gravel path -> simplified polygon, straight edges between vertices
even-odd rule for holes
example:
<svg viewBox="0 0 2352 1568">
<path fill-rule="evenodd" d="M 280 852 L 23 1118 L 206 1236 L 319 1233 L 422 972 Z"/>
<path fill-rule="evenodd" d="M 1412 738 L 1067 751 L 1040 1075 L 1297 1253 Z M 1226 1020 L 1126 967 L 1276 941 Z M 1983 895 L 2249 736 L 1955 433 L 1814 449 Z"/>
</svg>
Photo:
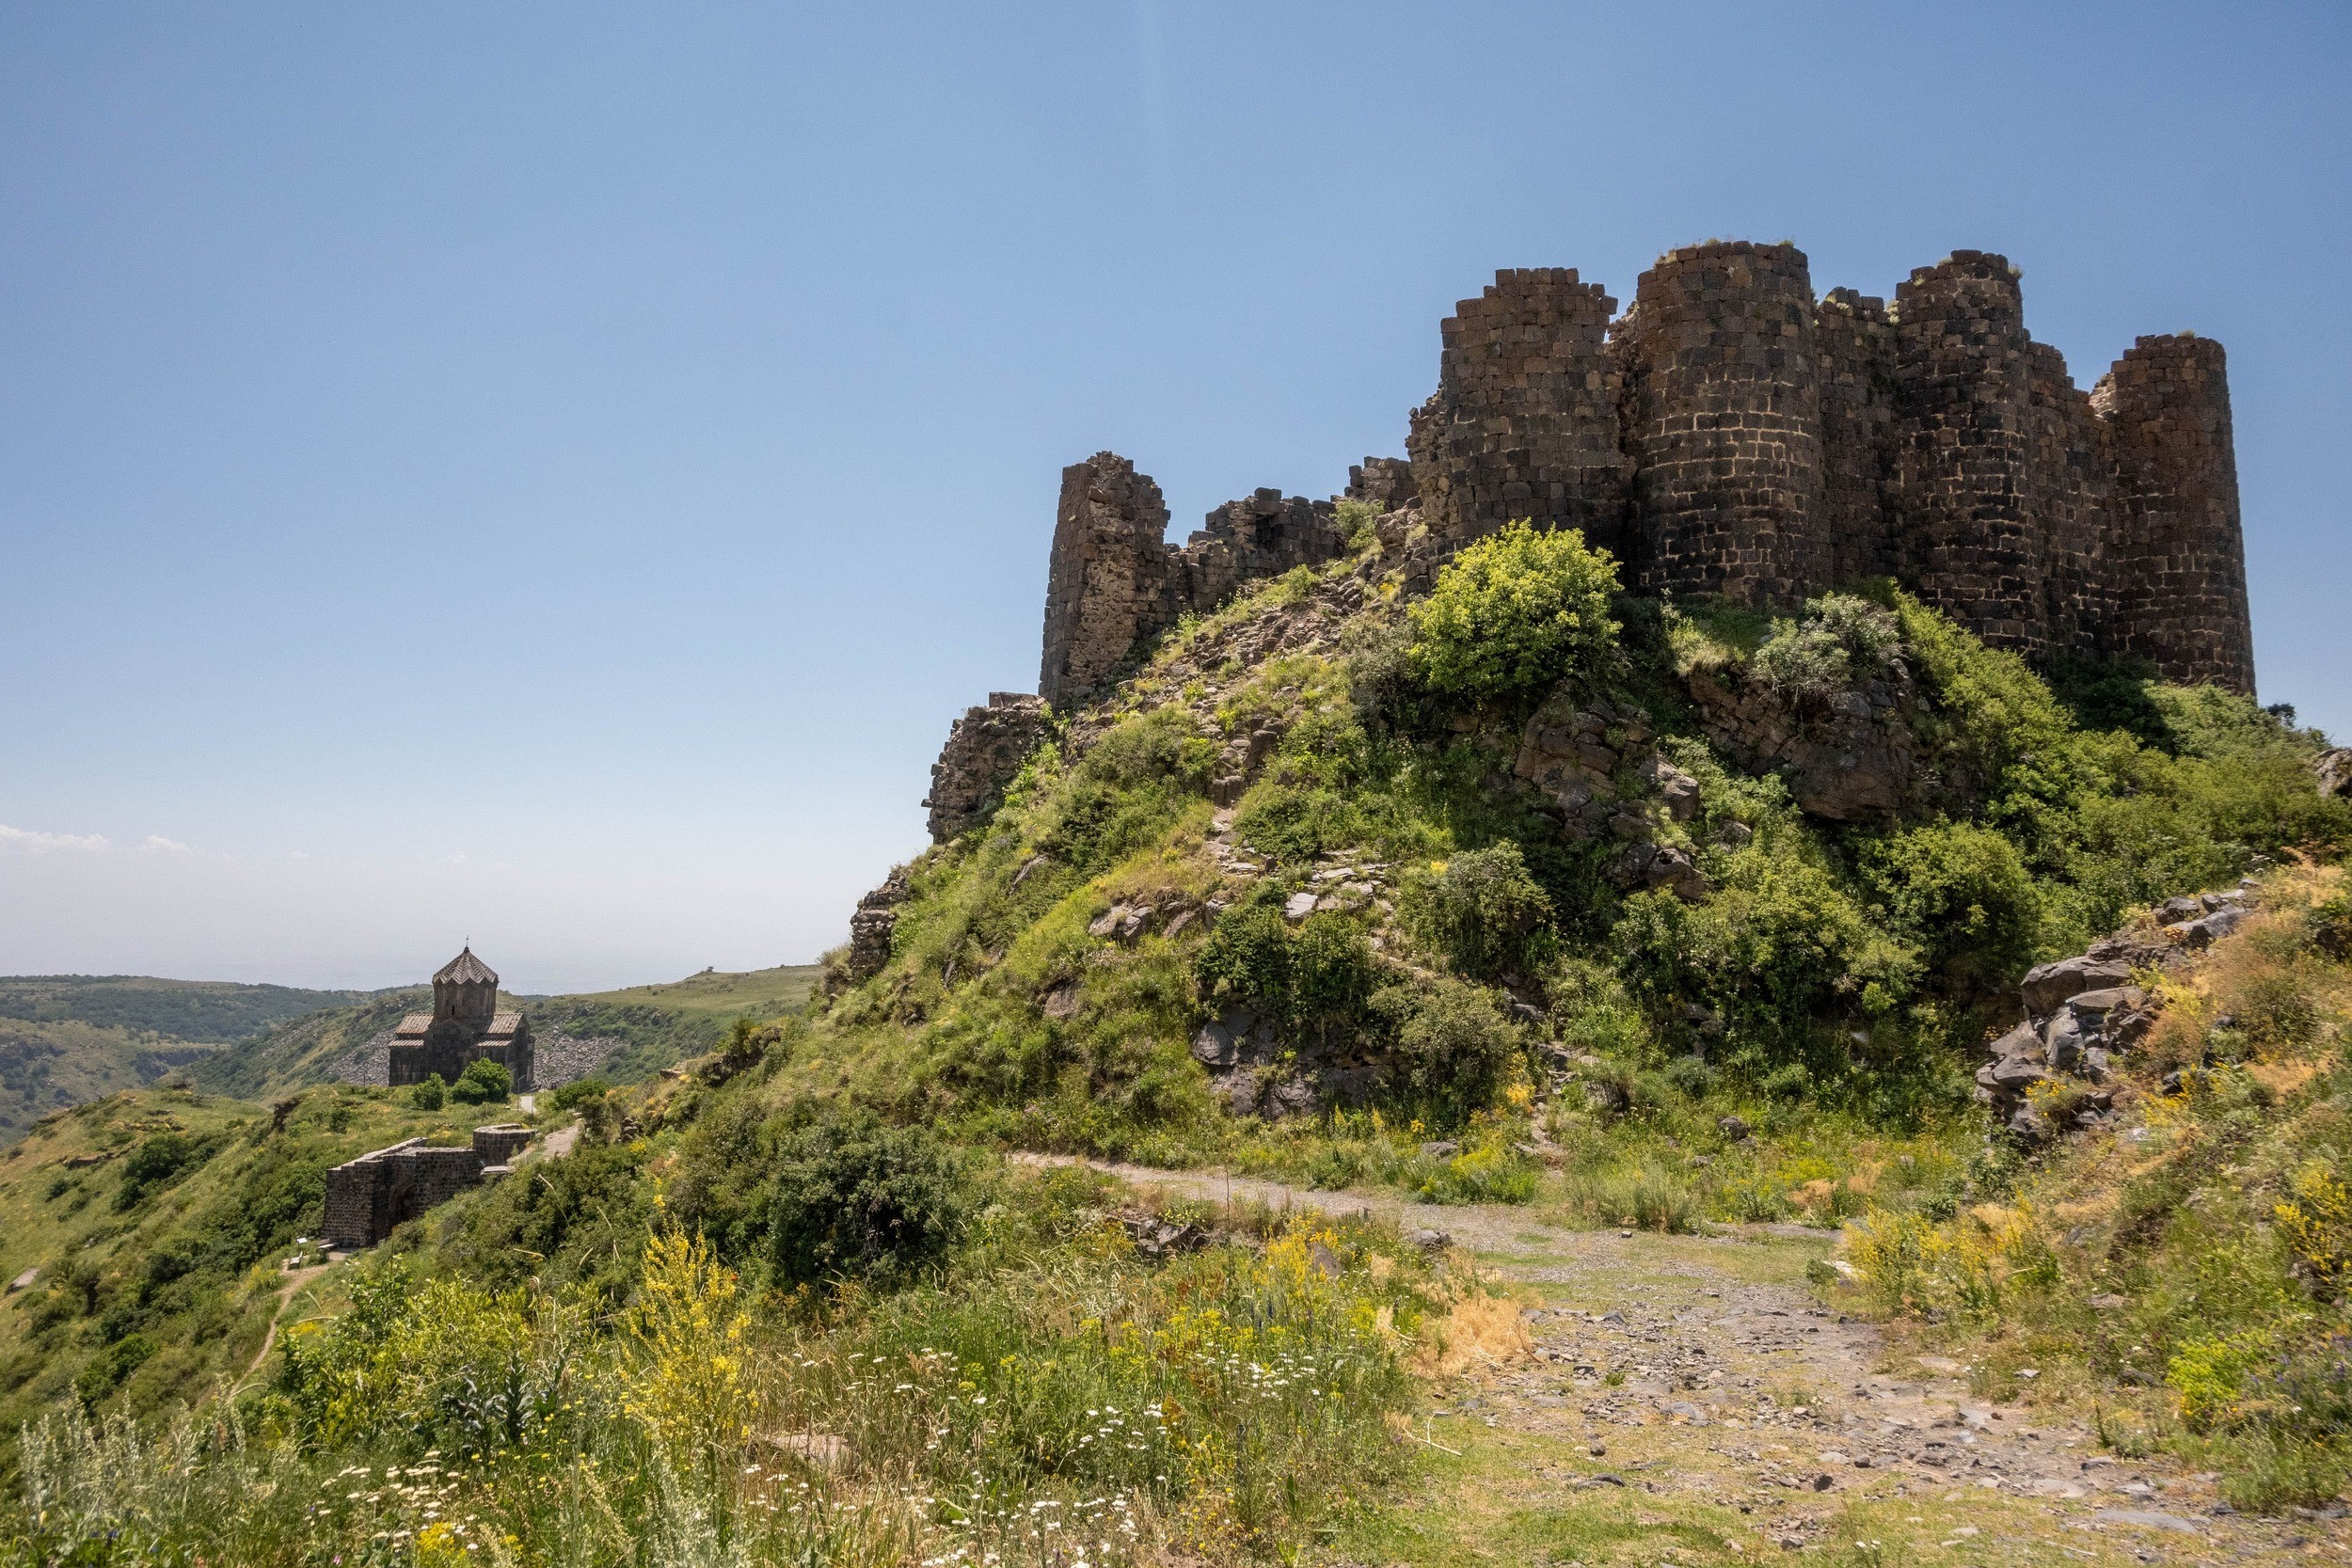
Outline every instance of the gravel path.
<svg viewBox="0 0 2352 1568">
<path fill-rule="evenodd" d="M 1857 1504 L 1910 1528 L 1931 1561 L 2257 1562 L 2352 1557 L 2352 1530 L 2336 1519 L 2248 1519 L 2221 1507 L 2211 1475 L 2191 1475 L 2170 1462 L 2118 1459 L 2072 1414 L 1976 1400 L 1957 1362 L 1901 1354 L 1876 1325 L 1829 1310 L 1803 1281 L 1804 1262 L 1829 1251 L 1830 1233 L 1791 1226 L 1740 1227 L 1705 1238 L 1561 1228 L 1507 1206 L 1432 1206 L 1380 1193 L 1311 1191 L 1256 1179 L 1021 1154 L 1025 1164 L 1084 1164 L 1136 1184 L 1201 1200 L 1388 1217 L 1406 1228 L 1441 1231 L 1522 1291 L 1535 1355 L 1441 1386 L 1430 1440 L 1499 1468 L 1477 1482 L 1482 1502 L 1541 1511 L 1599 1491 L 1651 1507 L 1677 1503 L 1740 1519 L 1754 1548 L 1801 1549 L 1826 1543 Z"/>
</svg>

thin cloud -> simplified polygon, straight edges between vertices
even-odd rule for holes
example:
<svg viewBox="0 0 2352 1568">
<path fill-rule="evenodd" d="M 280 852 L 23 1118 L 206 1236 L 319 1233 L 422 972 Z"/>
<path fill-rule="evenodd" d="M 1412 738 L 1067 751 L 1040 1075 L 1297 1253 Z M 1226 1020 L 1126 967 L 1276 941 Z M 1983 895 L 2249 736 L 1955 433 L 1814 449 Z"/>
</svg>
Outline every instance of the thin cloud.
<svg viewBox="0 0 2352 1568">
<path fill-rule="evenodd" d="M 0 848 L 10 848 L 38 853 L 53 850 L 102 851 L 111 847 L 102 834 L 82 835 L 62 834 L 23 830 L 0 824 Z"/>
<path fill-rule="evenodd" d="M 151 852 L 192 853 L 191 847 L 187 845 L 158 834 L 150 834 L 141 846 L 144 850 Z"/>
</svg>

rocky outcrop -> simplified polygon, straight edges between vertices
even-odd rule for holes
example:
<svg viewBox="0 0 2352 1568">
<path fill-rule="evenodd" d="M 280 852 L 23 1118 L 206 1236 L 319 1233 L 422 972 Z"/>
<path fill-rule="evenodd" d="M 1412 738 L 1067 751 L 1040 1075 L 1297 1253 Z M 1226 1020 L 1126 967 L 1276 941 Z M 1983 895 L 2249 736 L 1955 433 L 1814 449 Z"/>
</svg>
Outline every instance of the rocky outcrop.
<svg viewBox="0 0 2352 1568">
<path fill-rule="evenodd" d="M 2321 753 L 2312 763 L 2319 792 L 2324 796 L 2352 798 L 2352 749 L 2334 748 Z"/>
<path fill-rule="evenodd" d="M 1234 1007 L 1203 1025 L 1192 1041 L 1192 1054 L 1211 1075 L 1212 1088 L 1221 1104 L 1234 1116 L 1258 1116 L 1272 1119 L 1312 1114 L 1328 1105 L 1359 1106 L 1367 1101 L 1380 1080 L 1376 1065 L 1348 1059 L 1341 1049 L 1319 1041 L 1293 1042 L 1271 1022 L 1244 1007 Z"/>
<path fill-rule="evenodd" d="M 1526 725 L 1513 771 L 1534 787 L 1549 811 L 1560 817 L 1565 834 L 1578 840 L 1618 838 L 1625 846 L 1611 859 L 1605 874 L 1616 887 L 1663 889 L 1688 900 L 1702 895 L 1708 885 L 1687 847 L 1661 840 L 1661 815 L 1666 823 L 1687 823 L 1698 816 L 1701 805 L 1699 783 L 1651 748 L 1655 734 L 1646 714 L 1634 706 L 1599 700 L 1584 705 L 1565 688 L 1546 703 Z"/>
<path fill-rule="evenodd" d="M 2125 1054 L 2141 1041 L 2155 1020 L 2158 1003 L 2135 978 L 2139 973 L 2169 969 L 2235 928 L 2248 915 L 2249 883 L 2237 889 L 2172 898 L 2155 911 L 2155 925 L 2120 931 L 2093 943 L 2085 953 L 2038 966 L 2026 974 L 2019 992 L 2026 1018 L 1992 1042 L 1976 1078 L 1978 1098 L 1990 1106 L 1999 1130 L 2022 1143 L 2036 1146 L 2070 1130 L 2100 1126 L 2114 1105 L 2113 1080 Z"/>
<path fill-rule="evenodd" d="M 1914 798 L 1920 773 L 1916 743 L 1906 717 L 1912 695 L 1909 678 L 1899 663 L 1866 682 L 1824 694 L 1788 693 L 1739 668 L 1700 668 L 1685 678 L 1708 739 L 1753 771 L 1779 771 L 1799 809 L 1813 816 L 1842 822 L 1884 817 L 1903 809 Z"/>
<path fill-rule="evenodd" d="M 939 758 L 932 767 L 930 794 L 923 803 L 930 810 L 929 824 L 933 843 L 945 843 L 981 822 L 999 804 L 1005 788 L 1048 732 L 1049 717 L 1043 700 L 1033 695 L 993 692 L 985 706 L 974 706 L 954 723 Z"/>
</svg>

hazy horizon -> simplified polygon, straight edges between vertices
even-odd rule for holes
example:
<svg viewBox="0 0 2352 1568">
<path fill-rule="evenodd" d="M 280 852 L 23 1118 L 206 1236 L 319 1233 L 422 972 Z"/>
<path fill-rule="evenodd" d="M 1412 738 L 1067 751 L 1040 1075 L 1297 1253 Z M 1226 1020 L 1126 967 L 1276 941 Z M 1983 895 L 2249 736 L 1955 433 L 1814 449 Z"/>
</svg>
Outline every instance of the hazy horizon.
<svg viewBox="0 0 2352 1568">
<path fill-rule="evenodd" d="M 0 653 L 11 741 L 0 754 L 0 969 L 374 988 L 421 980 L 469 938 L 514 989 L 555 994 L 810 960 L 845 938 L 854 899 L 923 845 L 927 769 L 953 717 L 994 689 L 1032 690 L 1059 469 L 1108 447 L 1160 481 L 1180 539 L 1211 506 L 1263 484 L 1323 497 L 1366 454 L 1402 455 L 1407 411 L 1436 385 L 1439 321 L 1502 266 L 1575 265 L 1624 303 L 1657 253 L 1709 235 L 1795 241 L 1816 286 L 1880 294 L 1958 246 L 2001 251 L 2023 268 L 2027 324 L 2088 388 L 2138 334 L 2195 329 L 2228 348 L 2262 698 L 2352 733 L 2340 615 L 2352 580 L 2338 467 L 2352 367 L 2339 262 L 2352 222 L 2352 19 L 2339 7 L 1965 8 L 1179 7 L 798 11 L 747 6 L 0 8 Z"/>
</svg>

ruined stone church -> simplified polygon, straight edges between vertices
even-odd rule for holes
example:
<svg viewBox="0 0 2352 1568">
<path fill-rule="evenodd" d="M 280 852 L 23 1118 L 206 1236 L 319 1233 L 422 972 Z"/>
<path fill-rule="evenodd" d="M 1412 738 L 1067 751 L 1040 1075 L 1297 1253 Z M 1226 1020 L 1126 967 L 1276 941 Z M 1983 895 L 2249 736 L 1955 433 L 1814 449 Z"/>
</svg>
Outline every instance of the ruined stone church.
<svg viewBox="0 0 2352 1568">
<path fill-rule="evenodd" d="M 497 1008 L 498 974 L 470 951 L 469 944 L 432 977 L 434 1004 L 430 1013 L 410 1013 L 398 1024 L 389 1047 L 389 1084 L 394 1086 L 415 1085 L 437 1074 L 446 1083 L 454 1083 L 470 1062 L 486 1058 L 505 1068 L 517 1093 L 533 1089 L 533 1049 L 527 1020 L 519 1010 L 501 1011 Z"/>
</svg>

